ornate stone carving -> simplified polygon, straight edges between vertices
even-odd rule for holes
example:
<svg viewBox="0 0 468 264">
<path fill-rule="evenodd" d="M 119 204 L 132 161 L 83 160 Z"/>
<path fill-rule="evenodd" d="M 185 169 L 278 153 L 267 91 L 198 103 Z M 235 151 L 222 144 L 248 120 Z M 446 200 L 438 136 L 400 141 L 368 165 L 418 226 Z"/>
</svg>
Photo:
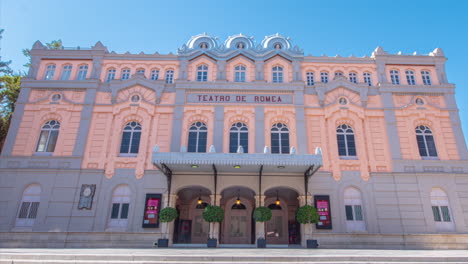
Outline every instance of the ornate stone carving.
<svg viewBox="0 0 468 264">
<path fill-rule="evenodd" d="M 85 209 L 90 210 L 92 209 L 92 205 L 93 199 L 95 192 L 96 188 L 96 184 L 82 184 L 80 193 L 80 197 L 78 205 L 78 209 Z"/>
</svg>

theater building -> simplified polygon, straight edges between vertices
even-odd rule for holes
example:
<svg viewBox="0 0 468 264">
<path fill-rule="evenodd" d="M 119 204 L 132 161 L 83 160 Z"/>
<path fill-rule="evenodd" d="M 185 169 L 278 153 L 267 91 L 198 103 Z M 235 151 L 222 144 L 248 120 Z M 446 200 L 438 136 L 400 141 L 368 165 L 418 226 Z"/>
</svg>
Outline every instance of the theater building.
<svg viewBox="0 0 468 264">
<path fill-rule="evenodd" d="M 438 48 L 426 55 L 390 54 L 378 47 L 368 56 L 331 57 L 306 55 L 288 39 L 278 34 L 267 36 L 259 43 L 242 34 L 229 37 L 223 42 L 207 34 L 193 36 L 174 54 L 135 54 L 110 52 L 100 41 L 90 48 L 48 49 L 38 41 L 31 50 L 32 61 L 28 76 L 22 80 L 21 91 L 0 161 L 0 247 L 151 247 L 156 240 L 167 235 L 172 246 L 205 246 L 210 231 L 217 238 L 220 246 L 240 245 L 254 246 L 257 238 L 265 236 L 268 245 L 282 246 L 303 245 L 307 239 L 317 239 L 322 248 L 468 248 L 468 156 L 454 95 L 455 85 L 449 82 L 445 70 L 446 59 L 442 50 Z M 297 208 L 305 204 L 316 205 L 321 218 L 316 225 L 300 225 L 295 218 Z M 225 221 L 211 226 L 202 219 L 203 208 L 210 203 L 224 208 Z M 180 214 L 175 222 L 166 225 L 158 222 L 159 210 L 167 206 L 176 207 Z M 264 224 L 253 222 L 252 213 L 258 205 L 272 208 L 272 219 Z"/>
</svg>

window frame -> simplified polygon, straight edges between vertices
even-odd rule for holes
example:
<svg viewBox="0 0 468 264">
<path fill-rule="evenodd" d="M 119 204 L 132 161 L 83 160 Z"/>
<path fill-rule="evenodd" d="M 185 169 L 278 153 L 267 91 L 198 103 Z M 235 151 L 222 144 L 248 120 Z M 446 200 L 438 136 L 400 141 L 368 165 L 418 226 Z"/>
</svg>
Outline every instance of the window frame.
<svg viewBox="0 0 468 264">
<path fill-rule="evenodd" d="M 399 71 L 397 70 L 394 69 L 390 70 L 390 75 L 391 83 L 394 85 L 399 85 L 401 84 L 400 80 Z"/>
<path fill-rule="evenodd" d="M 78 74 L 77 72 L 76 80 L 86 80 L 89 67 L 87 64 L 82 64 L 84 65 L 80 65 L 78 69 Z"/>
<path fill-rule="evenodd" d="M 205 122 L 199 121 L 195 121 L 197 122 L 193 122 L 189 128 L 188 133 L 188 137 L 187 152 L 196 153 L 205 153 L 207 152 L 208 134 L 208 127 Z M 205 139 L 205 142 L 201 141 Z M 195 135 L 195 138 L 192 137 Z"/>
<path fill-rule="evenodd" d="M 106 82 L 110 82 L 110 81 L 115 79 L 116 73 L 116 69 L 114 68 L 109 68 L 107 71 Z"/>
<path fill-rule="evenodd" d="M 119 79 L 123 80 L 127 80 L 130 79 L 131 69 L 129 68 L 125 68 L 121 70 L 121 78 Z"/>
<path fill-rule="evenodd" d="M 60 79 L 60 80 L 65 81 L 70 80 L 71 76 L 71 73 L 73 68 L 72 64 L 66 64 L 64 65 L 63 65 L 61 74 Z"/>
<path fill-rule="evenodd" d="M 322 83 L 328 83 L 329 81 L 329 76 L 328 72 L 324 71 L 323 71 L 321 72 L 320 73 L 320 79 Z"/>
<path fill-rule="evenodd" d="M 121 142 L 119 152 L 119 156 L 138 156 L 141 140 L 142 130 L 142 126 L 139 122 L 135 121 L 129 121 L 125 126 L 122 131 Z M 127 138 L 128 136 L 128 146 L 126 143 L 124 146 L 124 142 Z"/>
<path fill-rule="evenodd" d="M 283 71 L 284 73 L 284 68 L 282 66 L 278 65 L 277 65 L 273 67 L 272 68 L 272 83 L 283 83 L 284 81 L 284 76 Z"/>
<path fill-rule="evenodd" d="M 366 83 L 370 86 L 372 86 L 372 80 L 371 76 L 372 76 L 370 72 L 364 72 L 363 75 L 364 83 Z"/>
<path fill-rule="evenodd" d="M 172 69 L 168 69 L 167 71 L 166 69 L 165 76 L 165 80 L 166 84 L 173 84 L 174 80 L 174 72 L 176 72 Z"/>
<path fill-rule="evenodd" d="M 159 69 L 152 69 L 151 72 L 150 79 L 154 81 L 158 80 L 159 78 L 159 73 L 160 73 Z"/>
<path fill-rule="evenodd" d="M 306 85 L 309 86 L 313 86 L 314 84 L 315 79 L 315 75 L 313 71 L 309 71 L 307 72 L 306 73 Z"/>
<path fill-rule="evenodd" d="M 356 72 L 350 72 L 349 75 L 349 81 L 356 84 L 358 83 L 358 79 L 357 74 Z"/>
<path fill-rule="evenodd" d="M 438 153 L 435 138 L 432 129 L 427 126 L 423 125 L 418 125 L 415 129 L 416 140 L 418 148 L 418 151 L 422 159 L 438 159 Z"/>
<path fill-rule="evenodd" d="M 247 67 L 245 65 L 241 64 L 234 66 L 234 82 L 246 82 L 246 71 Z"/>
<path fill-rule="evenodd" d="M 238 146 L 242 146 L 244 150 L 244 153 L 248 153 L 248 148 L 249 142 L 248 138 L 249 134 L 248 126 L 245 123 L 241 122 L 237 122 L 233 124 L 232 124 L 229 131 L 229 153 L 237 153 Z M 235 146 L 231 144 L 234 139 L 235 136 L 236 143 Z M 245 130 L 242 129 L 245 128 Z M 241 142 L 244 141 L 244 143 Z"/>
<path fill-rule="evenodd" d="M 42 125 L 39 136 L 36 146 L 35 151 L 36 153 L 41 154 L 54 153 L 58 140 L 59 134 L 60 136 L 60 131 L 61 123 L 57 120 L 49 120 Z M 43 146 L 43 150 L 39 150 L 41 146 Z M 53 146 L 51 150 L 50 148 L 51 144 Z M 45 142 L 43 142 L 44 137 L 45 135 Z M 43 134 L 47 132 L 47 135 Z M 50 136 L 54 134 L 53 137 Z M 51 127 L 46 127 L 46 126 L 50 126 Z M 55 122 L 54 124 L 51 122 Z M 52 137 L 52 142 L 51 140 Z"/>
<path fill-rule="evenodd" d="M 423 83 L 423 85 L 432 85 L 432 82 L 431 75 L 430 71 L 424 70 L 421 71 L 421 76 Z"/>
<path fill-rule="evenodd" d="M 408 86 L 409 85 L 416 85 L 415 72 L 412 70 L 405 70 L 405 73 Z"/>
<path fill-rule="evenodd" d="M 350 158 L 353 159 L 357 159 L 357 150 L 355 136 L 354 129 L 349 125 L 344 123 L 344 124 L 339 125 L 336 129 L 337 140 L 338 154 L 341 160 L 342 159 Z M 340 149 L 344 149 L 340 147 L 340 139 L 341 141 L 340 136 L 343 136 L 342 140 L 344 144 L 344 146 L 345 154 L 340 153 Z M 349 153 L 354 151 L 354 155 Z M 337 131 L 339 130 L 344 130 L 342 131 Z M 352 131 L 347 131 L 350 130 Z"/>
<path fill-rule="evenodd" d="M 48 64 L 45 71 L 44 78 L 42 79 L 47 80 L 54 80 L 54 77 L 56 69 L 56 64 Z"/>
<path fill-rule="evenodd" d="M 200 64 L 202 65 L 197 66 L 197 74 L 196 81 L 199 82 L 207 82 L 208 80 L 208 73 L 209 69 L 208 65 L 204 64 Z"/>
<path fill-rule="evenodd" d="M 270 133 L 271 153 L 274 154 L 290 154 L 290 130 L 287 124 L 280 122 L 276 123 L 275 123 L 271 126 Z M 278 134 L 278 138 L 276 140 L 274 134 Z M 278 146 L 275 146 L 274 142 L 278 142 Z M 284 138 L 283 135 L 287 135 Z M 273 129 L 277 129 L 278 130 L 273 130 Z M 282 129 L 287 129 L 285 130 Z"/>
</svg>

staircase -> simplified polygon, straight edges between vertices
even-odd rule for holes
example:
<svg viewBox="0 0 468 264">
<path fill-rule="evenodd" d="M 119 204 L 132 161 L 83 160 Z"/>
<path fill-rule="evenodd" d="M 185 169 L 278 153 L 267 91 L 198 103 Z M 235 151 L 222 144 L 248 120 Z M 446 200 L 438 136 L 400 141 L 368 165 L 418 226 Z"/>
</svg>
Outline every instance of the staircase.
<svg viewBox="0 0 468 264">
<path fill-rule="evenodd" d="M 176 249 L 172 248 L 166 249 L 156 248 L 154 249 L 0 249 L 0 264 L 109 264 L 122 264 L 126 263 L 145 264 L 203 264 L 207 263 L 220 264 L 234 263 L 243 264 L 278 264 L 282 263 L 303 264 L 342 264 L 346 263 L 359 264 L 382 264 L 386 263 L 405 264 L 439 264 L 443 263 L 460 264 L 468 264 L 468 252 L 461 250 L 345 250 L 323 249 L 259 249 L 243 248 L 189 249 Z"/>
</svg>

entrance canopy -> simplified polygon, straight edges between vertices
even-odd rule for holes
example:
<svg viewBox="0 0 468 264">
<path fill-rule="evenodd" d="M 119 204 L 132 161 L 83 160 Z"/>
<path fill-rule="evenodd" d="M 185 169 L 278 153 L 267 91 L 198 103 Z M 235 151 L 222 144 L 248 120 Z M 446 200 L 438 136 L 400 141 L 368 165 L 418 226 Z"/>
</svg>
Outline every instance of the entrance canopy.
<svg viewBox="0 0 468 264">
<path fill-rule="evenodd" d="M 310 169 L 315 170 L 322 166 L 322 156 L 319 148 L 315 155 L 307 154 L 268 154 L 231 153 L 217 153 L 167 152 L 159 152 L 156 146 L 153 155 L 153 164 L 163 171 L 169 169 L 172 173 L 183 172 L 190 172 L 194 173 L 211 171 L 215 170 L 219 173 L 224 172 L 240 172 L 249 173 L 247 172 L 257 173 L 261 170 L 265 173 L 305 173 Z"/>
</svg>

